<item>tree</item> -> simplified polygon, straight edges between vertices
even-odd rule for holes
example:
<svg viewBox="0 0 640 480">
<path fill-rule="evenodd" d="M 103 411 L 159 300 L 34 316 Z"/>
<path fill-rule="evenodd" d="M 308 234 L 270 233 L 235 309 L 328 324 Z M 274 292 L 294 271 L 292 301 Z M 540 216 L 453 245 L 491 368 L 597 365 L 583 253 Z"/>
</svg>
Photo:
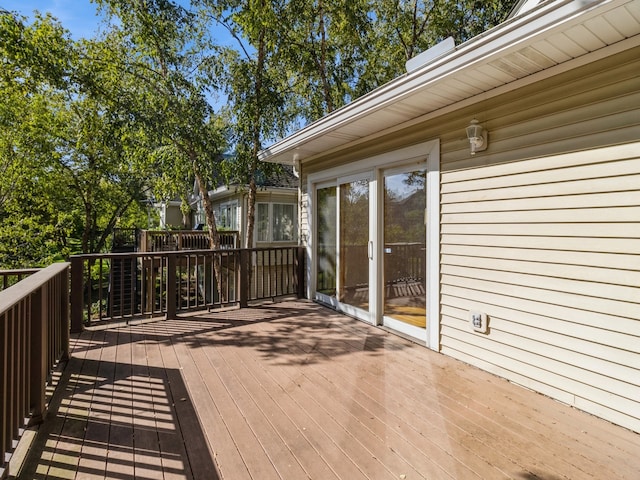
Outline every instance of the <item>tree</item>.
<svg viewBox="0 0 640 480">
<path fill-rule="evenodd" d="M 0 89 L 12 101 L 4 104 L 0 113 L 0 164 L 7 175 L 0 185 L 0 208 L 4 211 L 5 245 L 25 246 L 20 252 L 14 248 L 9 255 L 17 263 L 41 264 L 79 250 L 86 253 L 102 251 L 117 223 L 132 212 L 138 212 L 138 202 L 142 201 L 147 183 L 149 142 L 141 130 L 131 123 L 128 112 L 113 107 L 123 94 L 115 72 L 107 67 L 113 64 L 98 41 L 73 42 L 58 22 L 50 17 L 37 17 L 32 25 L 25 25 L 25 19 L 1 15 L 0 49 L 4 66 Z M 49 243 L 47 249 L 37 248 L 35 238 Z M 38 260 L 32 252 L 51 252 Z M 24 239 L 17 242 L 10 238 L 12 233 Z M 33 228 L 25 235 L 25 224 Z M 27 241 L 29 234 L 34 240 Z"/>
<path fill-rule="evenodd" d="M 64 212 L 57 211 L 48 200 L 52 163 L 60 145 L 57 134 L 60 125 L 55 114 L 55 107 L 59 106 L 59 92 L 68 85 L 71 60 L 70 41 L 64 29 L 50 17 L 37 16 L 32 25 L 25 25 L 25 19 L 6 12 L 0 12 L 0 94 L 4 100 L 0 103 L 0 265 L 7 267 L 24 267 L 45 265 L 66 255 L 69 251 L 66 240 L 69 231 Z"/>
<path fill-rule="evenodd" d="M 216 48 L 208 41 L 207 32 L 192 13 L 174 2 L 166 0 L 147 0 L 136 2 L 121 0 L 97 0 L 98 7 L 119 21 L 111 24 L 109 35 L 112 50 L 119 52 L 116 67 L 121 78 L 131 86 L 132 93 L 120 107 L 127 110 L 145 128 L 147 135 L 155 138 L 159 145 L 154 155 L 159 171 L 172 171 L 176 177 L 161 176 L 163 193 L 185 194 L 185 181 L 193 177 L 203 198 L 211 247 L 218 248 L 219 242 L 214 212 L 208 193 L 208 186 L 216 183 L 220 175 L 216 162 L 227 147 L 224 120 L 215 114 L 208 100 L 208 94 L 215 81 L 218 69 Z M 135 92 L 136 84 L 140 86 L 141 91 Z"/>
<path fill-rule="evenodd" d="M 168 0 L 144 0 L 133 2 L 125 0 L 97 0 L 98 7 L 118 21 L 111 24 L 107 37 L 111 51 L 117 53 L 113 65 L 123 83 L 127 86 L 125 101 L 118 104 L 118 110 L 128 113 L 133 122 L 144 130 L 146 136 L 152 139 L 156 146 L 152 156 L 158 171 L 163 173 L 156 178 L 157 191 L 169 196 L 178 195 L 185 199 L 189 179 L 194 179 L 203 202 L 207 222 L 210 248 L 219 249 L 220 243 L 212 201 L 208 194 L 209 186 L 216 184 L 220 177 L 219 161 L 227 147 L 225 119 L 215 113 L 209 102 L 208 95 L 214 86 L 219 68 L 216 49 L 209 39 L 206 25 L 198 24 L 197 17 L 181 6 Z M 222 294 L 221 258 L 215 255 L 213 265 L 219 294 Z"/>
<path fill-rule="evenodd" d="M 369 55 L 355 89 L 356 95 L 361 95 L 405 73 L 405 62 L 450 36 L 454 38 L 456 44 L 460 44 L 498 24 L 505 19 L 516 0 L 491 0 L 487 1 L 467 0 L 376 0 L 371 2 L 371 17 L 375 19 L 368 34 Z"/>
<path fill-rule="evenodd" d="M 295 2 L 287 2 L 283 9 L 284 20 L 280 23 L 287 26 L 280 31 L 281 41 L 282 60 L 291 76 L 290 85 L 301 113 L 305 118 L 313 120 L 333 111 L 352 100 L 358 75 L 367 59 L 369 46 L 364 43 L 372 26 L 368 2 L 364 0 L 354 0 L 347 2 L 340 0 L 306 0 Z"/>
<path fill-rule="evenodd" d="M 251 247 L 254 234 L 257 187 L 256 175 L 260 172 L 268 175 L 279 167 L 272 165 L 259 165 L 258 154 L 265 140 L 273 139 L 282 134 L 291 123 L 292 114 L 287 108 L 288 92 L 286 88 L 286 78 L 279 67 L 278 59 L 279 49 L 282 45 L 278 43 L 279 26 L 281 22 L 277 3 L 266 0 L 250 0 L 246 1 L 226 0 L 216 1 L 202 0 L 197 2 L 206 18 L 224 26 L 237 41 L 238 50 L 225 50 L 224 88 L 228 101 L 228 110 L 233 129 L 234 157 L 228 176 L 248 185 L 248 206 L 246 236 L 244 240 L 245 247 Z"/>
</svg>

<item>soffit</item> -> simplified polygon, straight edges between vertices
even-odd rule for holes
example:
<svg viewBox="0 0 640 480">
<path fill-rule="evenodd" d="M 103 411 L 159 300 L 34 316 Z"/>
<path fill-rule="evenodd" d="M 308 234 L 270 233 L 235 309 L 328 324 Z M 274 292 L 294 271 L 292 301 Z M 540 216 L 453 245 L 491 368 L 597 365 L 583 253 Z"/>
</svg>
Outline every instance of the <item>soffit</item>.
<svg viewBox="0 0 640 480">
<path fill-rule="evenodd" d="M 262 161 L 294 164 L 328 151 L 339 149 L 367 137 L 476 96 L 640 34 L 640 0 L 574 1 L 546 2 L 522 16 L 514 18 L 483 34 L 457 47 L 455 51 L 396 79 L 276 143 L 259 154 Z"/>
</svg>

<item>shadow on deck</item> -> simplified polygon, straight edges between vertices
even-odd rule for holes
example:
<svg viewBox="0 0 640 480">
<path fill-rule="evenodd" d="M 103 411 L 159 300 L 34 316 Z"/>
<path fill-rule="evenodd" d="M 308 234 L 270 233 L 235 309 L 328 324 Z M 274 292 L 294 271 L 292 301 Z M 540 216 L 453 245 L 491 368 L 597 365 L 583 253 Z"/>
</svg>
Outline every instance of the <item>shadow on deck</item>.
<svg viewBox="0 0 640 480">
<path fill-rule="evenodd" d="M 72 356 L 50 404 L 48 421 L 41 427 L 19 478 L 34 479 L 92 478 L 137 479 L 367 479 L 514 478 L 518 479 L 605 478 L 636 478 L 640 469 L 640 436 L 388 333 L 309 302 L 297 301 L 246 309 L 184 316 L 177 320 L 162 320 L 87 331 L 72 338 Z"/>
</svg>

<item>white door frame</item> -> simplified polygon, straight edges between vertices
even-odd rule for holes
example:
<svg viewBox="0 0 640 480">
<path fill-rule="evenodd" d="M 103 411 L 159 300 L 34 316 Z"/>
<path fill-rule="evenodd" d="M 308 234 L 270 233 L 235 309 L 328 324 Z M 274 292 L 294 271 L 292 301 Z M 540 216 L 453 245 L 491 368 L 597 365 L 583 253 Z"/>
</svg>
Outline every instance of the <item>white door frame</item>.
<svg viewBox="0 0 640 480">
<path fill-rule="evenodd" d="M 317 270 L 314 259 L 316 247 L 314 221 L 316 198 L 316 188 L 333 184 L 337 186 L 340 179 L 374 173 L 371 187 L 375 187 L 382 169 L 392 169 L 397 166 L 409 167 L 413 164 L 427 164 L 427 230 L 426 277 L 427 327 L 417 340 L 426 344 L 429 348 L 438 351 L 440 347 L 440 280 L 440 146 L 440 141 L 436 139 L 378 155 L 308 175 L 307 179 L 308 205 L 308 236 L 307 255 L 310 260 L 307 272 L 308 298 L 314 298 L 316 293 L 316 280 Z M 378 188 L 370 188 L 370 238 L 377 244 L 373 250 L 373 257 L 370 263 L 370 278 L 377 278 L 382 253 L 381 236 L 377 228 L 380 220 Z M 377 323 L 381 323 L 380 312 L 380 287 L 378 279 L 376 286 L 370 283 L 373 291 L 370 297 L 372 320 Z M 333 306 L 343 311 L 335 302 L 331 302 Z"/>
</svg>

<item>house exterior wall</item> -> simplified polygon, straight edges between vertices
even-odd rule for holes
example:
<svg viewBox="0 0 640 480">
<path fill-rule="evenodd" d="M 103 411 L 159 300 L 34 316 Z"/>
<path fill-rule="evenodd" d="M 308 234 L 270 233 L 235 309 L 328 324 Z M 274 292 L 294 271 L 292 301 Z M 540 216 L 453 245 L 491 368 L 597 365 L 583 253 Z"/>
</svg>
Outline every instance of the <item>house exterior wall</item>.
<svg viewBox="0 0 640 480">
<path fill-rule="evenodd" d="M 165 215 L 165 224 L 160 226 L 163 228 L 184 228 L 189 229 L 192 225 L 183 225 L 183 217 L 179 205 L 170 204 L 166 206 Z"/>
<path fill-rule="evenodd" d="M 557 78 L 539 91 L 514 92 L 507 101 L 485 106 L 478 115 L 489 128 L 491 155 L 470 160 L 455 149 L 455 139 L 444 136 L 441 185 L 441 351 L 619 424 L 640 431 L 640 151 L 640 109 L 639 54 L 637 50 Z M 467 319 L 469 309 L 488 313 L 490 332 L 486 335 L 470 332 Z"/>
<path fill-rule="evenodd" d="M 254 230 L 254 243 L 257 247 L 276 246 L 286 246 L 298 242 L 298 238 L 299 229 L 298 225 L 299 221 L 298 208 L 298 191 L 291 189 L 286 190 L 272 191 L 258 191 L 256 197 L 256 210 L 258 204 L 275 204 L 294 205 L 295 215 L 293 228 L 295 228 L 293 235 L 294 238 L 290 241 L 258 241 L 257 239 L 258 231 L 257 224 Z"/>
<path fill-rule="evenodd" d="M 237 216 L 236 220 L 241 246 L 244 246 L 246 234 L 247 222 L 248 198 L 247 191 L 238 189 L 237 191 L 231 191 L 223 195 L 217 196 L 213 200 L 213 209 L 218 212 L 221 206 L 230 204 L 236 202 L 237 206 Z M 256 204 L 261 203 L 272 203 L 293 204 L 297 205 L 297 190 L 290 188 L 284 189 L 270 189 L 258 190 L 256 197 Z M 292 242 L 262 242 L 259 246 L 263 247 L 285 245 L 290 245 Z M 254 239 L 253 245 L 255 248 L 256 244 Z"/>
<path fill-rule="evenodd" d="M 565 71 L 549 78 L 485 99 L 481 97 L 403 130 L 330 156 L 316 158 L 302 164 L 302 204 L 308 205 L 307 177 L 312 173 L 432 139 L 440 139 L 441 190 L 440 195 L 441 240 L 440 247 L 440 351 L 633 430 L 640 431 L 640 85 L 640 48 L 636 48 Z M 475 117 L 489 130 L 489 149 L 471 157 L 464 128 Z M 471 331 L 468 320 L 468 310 L 480 310 L 489 316 L 489 331 L 485 335 Z M 308 238 L 308 211 L 301 209 L 302 238 Z"/>
<path fill-rule="evenodd" d="M 245 219 L 246 213 L 246 202 L 244 193 L 231 191 L 231 192 L 216 198 L 212 199 L 212 205 L 217 216 L 223 205 L 233 204 L 235 202 L 237 205 L 236 216 L 235 220 L 239 234 L 240 242 L 242 243 L 245 235 L 246 227 L 246 223 Z M 216 222 L 219 229 L 221 229 L 220 219 L 216 217 Z"/>
</svg>

